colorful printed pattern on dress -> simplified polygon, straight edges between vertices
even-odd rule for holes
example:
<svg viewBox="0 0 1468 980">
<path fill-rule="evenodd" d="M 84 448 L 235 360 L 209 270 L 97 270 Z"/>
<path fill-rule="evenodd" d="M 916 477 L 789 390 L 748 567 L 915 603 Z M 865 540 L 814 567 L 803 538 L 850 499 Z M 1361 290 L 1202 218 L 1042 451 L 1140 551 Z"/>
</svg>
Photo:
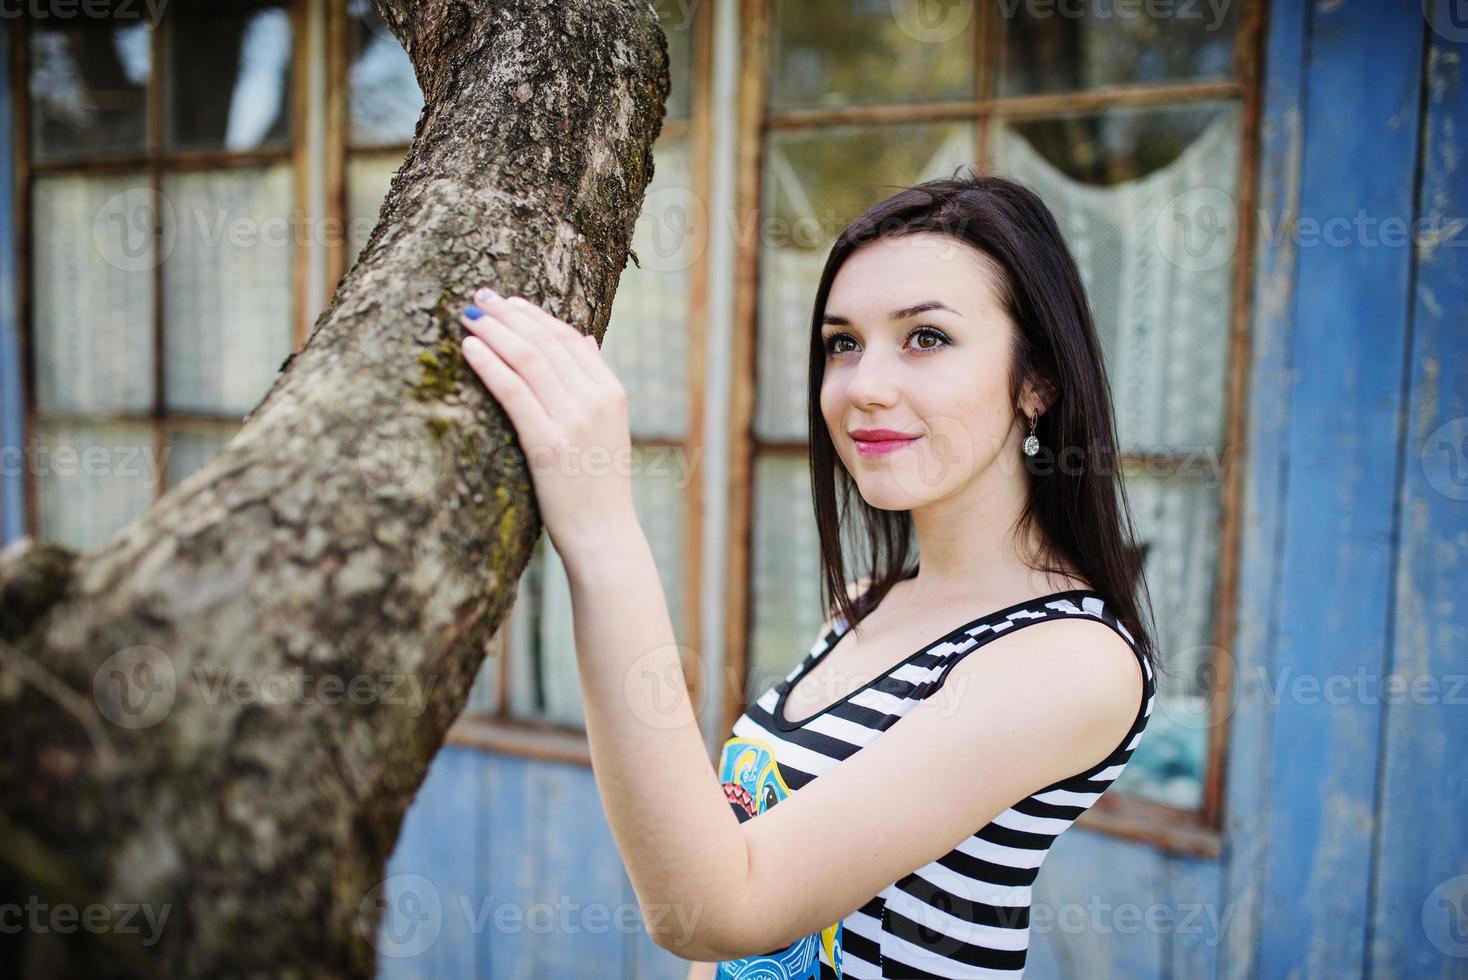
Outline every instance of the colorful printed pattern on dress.
<svg viewBox="0 0 1468 980">
<path fill-rule="evenodd" d="M 741 822 L 764 812 L 791 794 L 770 746 L 761 740 L 735 736 L 724 742 L 720 763 L 720 778 L 728 800 Z M 841 978 L 841 954 L 842 922 L 838 920 L 833 925 L 804 937 L 775 952 L 718 963 L 715 980 L 820 980 L 822 961 L 834 971 L 836 977 Z"/>
</svg>

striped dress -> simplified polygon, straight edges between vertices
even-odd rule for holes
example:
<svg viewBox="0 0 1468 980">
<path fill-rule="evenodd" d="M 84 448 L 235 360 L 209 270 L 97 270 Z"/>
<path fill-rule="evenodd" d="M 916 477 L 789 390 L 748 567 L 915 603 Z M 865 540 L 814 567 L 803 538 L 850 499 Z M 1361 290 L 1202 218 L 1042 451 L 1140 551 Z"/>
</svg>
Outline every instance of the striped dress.
<svg viewBox="0 0 1468 980">
<path fill-rule="evenodd" d="M 874 740 L 921 701 L 934 695 L 956 663 L 994 638 L 1035 623 L 1071 616 L 1090 616 L 1114 628 L 1138 655 L 1144 677 L 1144 692 L 1131 731 L 1100 764 L 1043 788 L 1013 805 L 945 855 L 894 882 L 843 919 L 780 950 L 718 964 L 717 978 L 1021 978 L 1028 949 L 1031 887 L 1053 841 L 1102 795 L 1129 761 L 1151 714 L 1154 696 L 1153 672 L 1130 634 L 1095 591 L 1069 589 L 989 613 L 941 637 L 849 695 L 795 724 L 784 719 L 787 693 L 820 662 L 845 632 L 844 619 L 818 640 L 782 682 L 762 694 L 738 719 L 720 754 L 720 776 L 731 806 L 741 821 L 753 818 Z"/>
</svg>

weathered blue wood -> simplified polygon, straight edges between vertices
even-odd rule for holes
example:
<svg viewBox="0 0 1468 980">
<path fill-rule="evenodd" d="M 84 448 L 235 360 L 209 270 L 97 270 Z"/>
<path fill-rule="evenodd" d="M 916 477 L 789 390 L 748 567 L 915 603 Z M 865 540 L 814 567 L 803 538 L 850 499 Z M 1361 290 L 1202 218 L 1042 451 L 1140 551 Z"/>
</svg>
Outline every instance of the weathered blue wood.
<svg viewBox="0 0 1468 980">
<path fill-rule="evenodd" d="M 647 935 L 645 930 L 628 937 L 625 977 L 640 980 L 684 980 L 692 966 L 691 962 L 657 946 Z M 637 898 L 624 871 L 623 901 L 636 904 Z"/>
<path fill-rule="evenodd" d="M 1368 966 L 1372 978 L 1468 977 L 1468 776 L 1465 750 L 1468 740 L 1468 602 L 1468 226 L 1468 162 L 1462 160 L 1468 133 L 1467 44 L 1429 34 L 1422 174 L 1418 210 L 1421 233 L 1412 306 L 1410 389 L 1401 482 L 1401 521 L 1390 668 L 1407 682 L 1403 695 L 1388 700 Z"/>
<path fill-rule="evenodd" d="M 487 755 L 485 791 L 480 803 L 483 831 L 489 838 L 489 856 L 480 869 L 480 891 L 490 912 L 489 927 L 480 935 L 480 961 L 488 966 L 484 976 L 557 977 L 584 975 L 590 964 L 612 976 L 622 975 L 629 943 L 643 930 L 638 904 L 624 900 L 625 872 L 599 800 L 592 771 L 584 766 Z"/>
<path fill-rule="evenodd" d="M 1168 968 L 1160 975 L 1199 980 L 1216 980 L 1222 969 L 1220 950 L 1239 913 L 1239 906 L 1228 899 L 1224 892 L 1224 867 L 1217 860 L 1201 860 L 1185 856 L 1174 856 L 1167 862 L 1168 888 L 1158 900 L 1160 922 L 1165 924 L 1165 935 L 1168 940 Z"/>
<path fill-rule="evenodd" d="M 537 892 L 535 851 L 538 831 L 532 824 L 533 807 L 530 802 L 535 793 L 532 770 L 546 764 L 527 758 L 485 753 L 485 766 L 476 782 L 461 789 L 479 802 L 481 817 L 478 824 L 483 836 L 477 895 L 492 897 L 492 901 L 513 908 L 526 906 Z M 478 957 L 482 977 L 530 977 L 531 949 L 516 936 L 492 927 L 477 933 Z"/>
<path fill-rule="evenodd" d="M 482 850 L 478 799 L 472 788 L 480 784 L 487 757 L 472 750 L 449 747 L 435 757 L 428 776 L 408 812 L 398 842 L 387 869 L 387 908 L 378 942 L 378 976 L 383 978 L 468 977 L 479 975 L 473 911 L 477 908 L 478 867 Z"/>
<path fill-rule="evenodd" d="M 1259 976 L 1350 977 L 1362 974 L 1367 936 L 1382 711 L 1348 686 L 1342 704 L 1321 694 L 1343 679 L 1381 676 L 1388 661 L 1397 475 L 1400 458 L 1411 248 L 1383 244 L 1381 221 L 1411 221 L 1424 24 L 1393 3 L 1316 4 L 1311 13 L 1307 91 L 1307 122 L 1300 195 L 1302 218 L 1346 221 L 1341 237 L 1299 247 L 1295 337 L 1288 434 L 1288 461 L 1277 682 L 1303 677 L 1321 685 L 1314 693 L 1287 688 L 1275 713 L 1261 930 L 1258 945 Z M 1232 765 L 1254 764 L 1235 752 Z"/>
<path fill-rule="evenodd" d="M 1253 276 L 1251 296 L 1249 377 L 1243 478 L 1239 578 L 1232 657 L 1236 681 L 1228 699 L 1228 744 L 1223 791 L 1222 914 L 1229 915 L 1218 950 L 1219 975 L 1230 980 L 1248 980 L 1256 975 L 1256 950 L 1263 912 L 1262 890 L 1269 843 L 1266 827 L 1271 800 L 1273 708 L 1256 678 L 1275 674 L 1286 479 L 1296 301 L 1297 250 L 1290 236 L 1268 236 L 1263 229 L 1278 227 L 1299 209 L 1301 167 L 1306 127 L 1305 80 L 1310 5 L 1308 0 L 1272 0 L 1267 7 L 1263 58 Z"/>
<path fill-rule="evenodd" d="M 0 542 L 7 543 L 24 532 L 24 503 L 25 483 L 20 451 L 23 445 L 23 413 L 19 335 L 18 282 L 15 199 L 14 134 L 11 82 L 11 62 L 13 21 L 7 18 L 0 21 L 0 188 L 6 203 L 0 207 Z"/>
<path fill-rule="evenodd" d="M 1168 935 L 1146 921 L 1145 908 L 1166 901 L 1168 857 L 1154 849 L 1077 827 L 1066 832 L 1055 842 L 1040 871 L 1032 891 L 1030 948 L 1025 969 L 1026 978 L 1055 978 L 1061 980 L 1166 976 Z"/>
</svg>

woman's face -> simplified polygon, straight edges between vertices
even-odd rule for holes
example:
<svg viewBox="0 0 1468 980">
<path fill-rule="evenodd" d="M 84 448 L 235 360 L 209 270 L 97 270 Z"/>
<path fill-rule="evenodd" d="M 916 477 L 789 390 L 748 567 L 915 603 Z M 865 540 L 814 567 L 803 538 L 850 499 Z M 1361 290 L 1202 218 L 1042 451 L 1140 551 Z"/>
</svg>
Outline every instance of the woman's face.
<svg viewBox="0 0 1468 980">
<path fill-rule="evenodd" d="M 906 510 L 952 496 L 1004 459 L 1021 469 L 1018 446 L 1029 427 L 1021 424 L 1010 396 L 1009 371 L 1013 325 L 998 304 L 988 259 L 972 247 L 946 235 L 924 232 L 892 239 L 879 239 L 852 252 L 838 271 L 828 295 L 821 335 L 826 359 L 820 394 L 821 410 L 837 452 L 868 504 L 879 509 Z M 863 441 L 861 430 L 890 429 L 908 438 L 888 441 Z"/>
</svg>

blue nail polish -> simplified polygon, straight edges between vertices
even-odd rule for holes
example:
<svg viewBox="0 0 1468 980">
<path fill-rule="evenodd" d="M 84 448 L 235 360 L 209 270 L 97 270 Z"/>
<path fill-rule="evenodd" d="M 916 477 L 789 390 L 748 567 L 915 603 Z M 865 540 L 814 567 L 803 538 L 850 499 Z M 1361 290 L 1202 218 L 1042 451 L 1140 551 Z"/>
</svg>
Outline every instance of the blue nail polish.
<svg viewBox="0 0 1468 980">
<path fill-rule="evenodd" d="M 463 314 L 472 320 L 477 320 L 485 315 L 484 311 L 472 304 L 465 306 Z"/>
</svg>

